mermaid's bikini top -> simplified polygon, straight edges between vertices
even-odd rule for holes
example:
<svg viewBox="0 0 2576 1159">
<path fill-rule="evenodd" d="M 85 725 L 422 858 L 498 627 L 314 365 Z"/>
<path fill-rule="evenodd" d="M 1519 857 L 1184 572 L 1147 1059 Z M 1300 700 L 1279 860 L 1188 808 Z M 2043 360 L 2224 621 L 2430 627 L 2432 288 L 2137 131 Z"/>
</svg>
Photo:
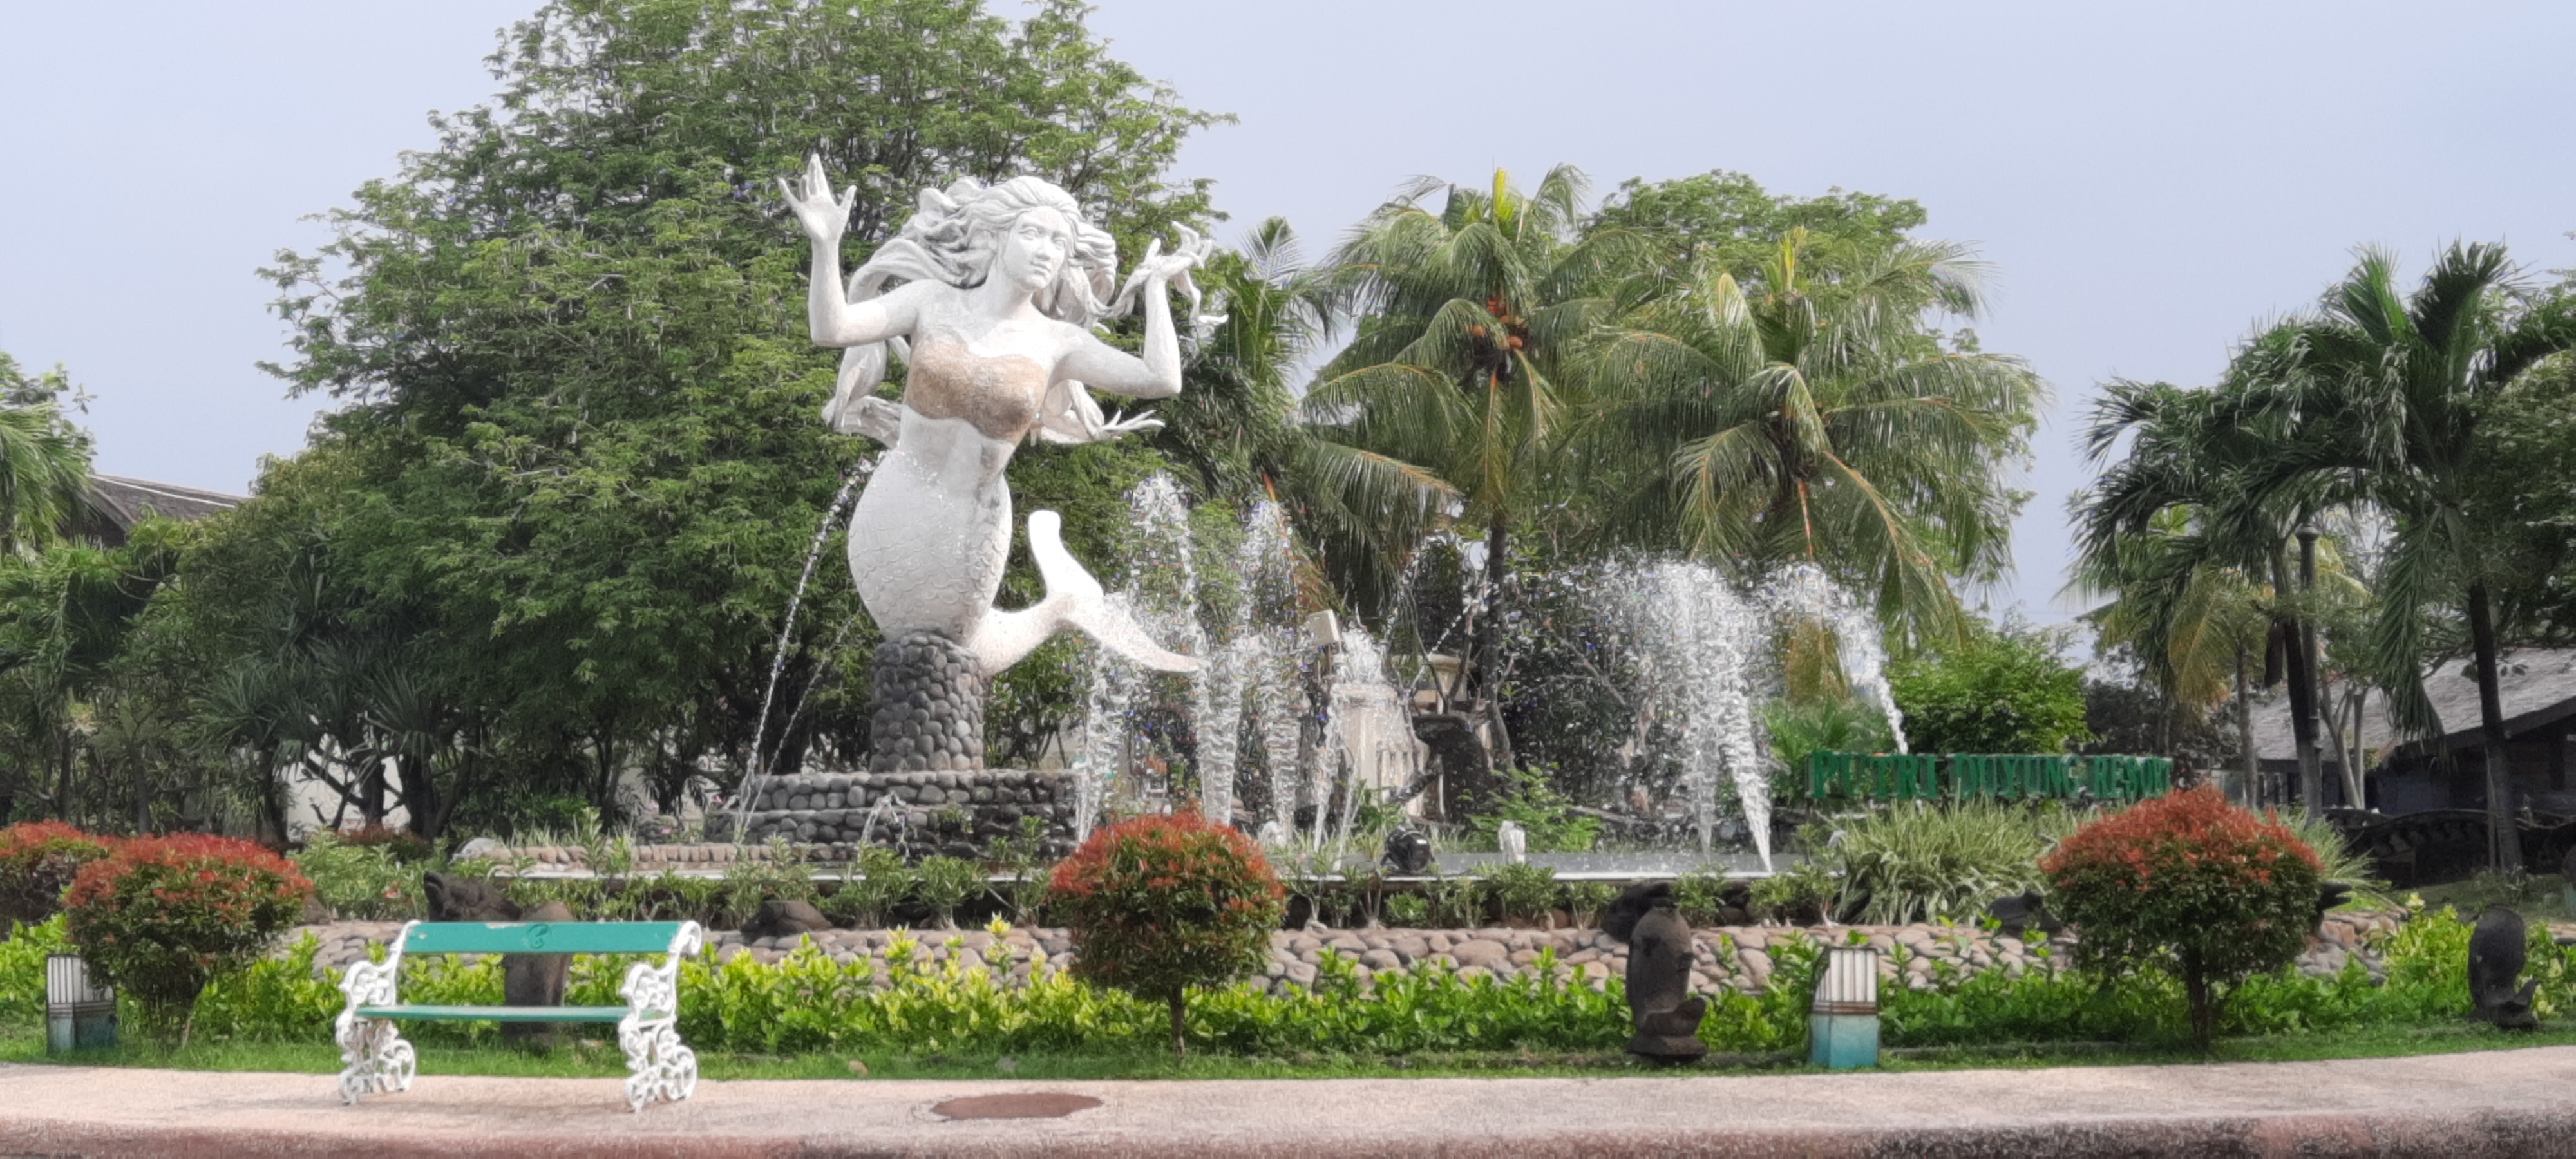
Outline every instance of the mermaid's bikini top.
<svg viewBox="0 0 2576 1159">
<path fill-rule="evenodd" d="M 903 402 L 926 418 L 963 418 L 988 438 L 1009 442 L 1023 438 L 1037 419 L 1049 385 L 1049 368 L 1022 355 L 981 356 L 953 336 L 938 333 L 913 345 Z"/>
</svg>

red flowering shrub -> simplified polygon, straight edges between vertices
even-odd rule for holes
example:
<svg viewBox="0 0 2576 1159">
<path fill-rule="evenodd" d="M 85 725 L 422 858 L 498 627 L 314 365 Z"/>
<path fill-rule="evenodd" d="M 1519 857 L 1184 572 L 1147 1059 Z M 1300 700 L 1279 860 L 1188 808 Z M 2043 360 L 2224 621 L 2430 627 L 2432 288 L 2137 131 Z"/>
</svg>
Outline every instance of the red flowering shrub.
<svg viewBox="0 0 2576 1159">
<path fill-rule="evenodd" d="M 2206 1051 L 2225 993 L 2250 976 L 2286 967 L 2302 950 L 2316 920 L 2323 872 L 2319 858 L 2285 823 L 2237 808 L 2215 789 L 2206 787 L 2140 803 L 2081 827 L 2039 863 L 2050 884 L 2049 903 L 2079 934 L 2073 957 L 2078 966 L 2107 975 L 2145 967 L 2179 978 L 2190 1002 L 2193 1035 Z"/>
<path fill-rule="evenodd" d="M 1284 891 L 1256 845 L 1237 831 L 1189 813 L 1144 816 L 1097 831 L 1053 873 L 1048 906 L 1069 925 L 1074 945 L 1074 976 L 1169 1004 L 1175 1053 L 1185 1053 L 1185 1003 L 1188 987 L 1222 985 L 1264 965 L 1271 934 L 1284 915 Z"/>
<path fill-rule="evenodd" d="M 213 979 L 253 964 L 278 933 L 295 923 L 311 885 L 289 861 L 250 841 L 191 834 L 132 839 L 78 873 L 65 899 L 68 936 L 95 972 L 132 999 L 145 1030 L 166 1044 L 183 1043 L 198 996 Z"/>
<path fill-rule="evenodd" d="M 83 866 L 107 856 L 112 842 L 59 821 L 36 821 L 0 828 L 0 930 L 12 921 L 31 925 L 45 921 L 61 908 L 61 896 Z"/>
</svg>

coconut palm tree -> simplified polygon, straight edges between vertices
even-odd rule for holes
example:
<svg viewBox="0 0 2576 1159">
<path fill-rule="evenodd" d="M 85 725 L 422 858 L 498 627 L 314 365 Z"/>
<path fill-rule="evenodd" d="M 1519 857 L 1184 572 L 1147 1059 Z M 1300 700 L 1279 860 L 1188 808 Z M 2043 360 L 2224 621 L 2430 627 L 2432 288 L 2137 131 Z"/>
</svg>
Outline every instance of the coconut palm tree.
<svg viewBox="0 0 2576 1159">
<path fill-rule="evenodd" d="M 1274 217 L 1253 228 L 1240 250 L 1219 253 L 1196 277 L 1222 319 L 1197 346 L 1183 393 L 1161 406 L 1168 425 L 1156 441 L 1167 454 L 1196 468 L 1205 492 L 1241 504 L 1271 498 L 1283 504 L 1306 546 L 1315 553 L 1333 587 L 1372 607 L 1393 590 L 1412 544 L 1442 515 L 1454 491 L 1439 477 L 1386 455 L 1317 436 L 1317 429 L 1299 421 L 1291 379 L 1309 353 L 1332 336 L 1334 293 L 1329 270 L 1308 264 L 1287 221 Z"/>
<path fill-rule="evenodd" d="M 61 411 L 62 397 L 68 394 L 76 404 L 86 397 L 77 393 L 61 370 L 30 376 L 5 352 L 0 352 L 0 552 L 25 553 L 63 539 L 64 530 L 89 512 L 90 447 L 86 434 L 66 420 Z"/>
<path fill-rule="evenodd" d="M 1577 340 L 1604 310 L 1619 279 L 1637 270 L 1651 246 L 1633 229 L 1584 229 L 1585 176 L 1570 166 L 1557 166 L 1526 193 L 1498 169 L 1487 188 L 1420 181 L 1370 214 L 1337 250 L 1331 261 L 1342 310 L 1358 320 L 1354 339 L 1325 369 L 1306 401 L 1306 415 L 1324 439 L 1401 466 L 1420 482 L 1448 494 L 1456 521 L 1482 537 L 1485 583 L 1473 658 L 1489 683 L 1500 670 L 1500 609 L 1516 531 L 1531 517 L 1543 490 L 1569 481 L 1558 467 L 1571 400 L 1565 385 L 1591 377 L 1573 366 L 1585 351 Z"/>
<path fill-rule="evenodd" d="M 1870 593 L 1882 618 L 1940 638 L 1954 635 L 1961 622 L 1951 576 L 1992 577 L 2007 565 L 2007 525 L 2019 502 L 2001 469 L 2022 453 L 2047 388 L 2022 360 L 1943 341 L 1925 329 L 1926 314 L 1939 311 L 1973 319 L 1981 308 L 1979 267 L 1956 245 L 1914 242 L 1848 254 L 1795 228 L 1783 238 L 1750 293 L 1703 251 L 1673 291 L 1639 299 L 1592 341 L 1591 371 L 1602 403 L 1585 434 L 1615 493 L 1612 532 L 1649 545 L 1679 547 L 1757 574 L 1787 562 L 1811 562 Z"/>
<path fill-rule="evenodd" d="M 2297 435 L 2296 412 L 2281 408 L 2262 385 L 2276 377 L 2293 345 L 2279 329 L 2260 334 L 2235 357 L 2218 387 L 2201 391 L 2118 379 L 2104 385 L 2084 436 L 2101 477 L 2071 501 L 2079 529 L 2073 589 L 2119 596 L 2103 613 L 2106 626 L 2138 648 L 2151 676 L 2180 699 L 2207 693 L 2217 648 L 2227 648 L 2227 667 L 2241 670 L 2238 644 L 2262 658 L 2265 687 L 2286 675 L 2295 736 L 2303 752 L 2318 741 L 2305 649 L 2298 647 L 2304 604 L 2290 577 L 2290 546 L 2296 529 L 2327 508 L 2352 501 L 2348 476 L 2317 474 L 2272 478 L 2266 473 Z M 2260 644 L 2245 638 L 2258 629 L 2240 618 L 2247 607 L 2261 613 Z M 2304 809 L 2317 808 L 2317 786 L 2302 783 Z M 2239 704 L 2250 703 L 2251 681 L 2237 680 Z M 2125 437 L 2129 448 L 2117 462 L 2108 458 Z"/>
</svg>

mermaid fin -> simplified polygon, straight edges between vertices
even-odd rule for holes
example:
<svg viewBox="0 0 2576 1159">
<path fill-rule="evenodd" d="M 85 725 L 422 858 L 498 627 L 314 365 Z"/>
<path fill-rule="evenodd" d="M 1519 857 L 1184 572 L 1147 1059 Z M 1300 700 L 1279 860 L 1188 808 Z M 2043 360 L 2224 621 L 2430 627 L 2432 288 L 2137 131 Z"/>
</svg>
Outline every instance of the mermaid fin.
<svg viewBox="0 0 2576 1159">
<path fill-rule="evenodd" d="M 1048 594 L 1035 606 L 1016 612 L 995 611 L 980 625 L 970 646 L 988 679 L 999 674 L 1064 627 L 1077 628 L 1112 651 L 1144 667 L 1159 671 L 1185 673 L 1198 671 L 1199 660 L 1160 648 L 1125 609 L 1111 602 L 1103 588 L 1061 544 L 1061 518 L 1055 511 L 1033 511 L 1028 518 L 1029 543 Z"/>
</svg>

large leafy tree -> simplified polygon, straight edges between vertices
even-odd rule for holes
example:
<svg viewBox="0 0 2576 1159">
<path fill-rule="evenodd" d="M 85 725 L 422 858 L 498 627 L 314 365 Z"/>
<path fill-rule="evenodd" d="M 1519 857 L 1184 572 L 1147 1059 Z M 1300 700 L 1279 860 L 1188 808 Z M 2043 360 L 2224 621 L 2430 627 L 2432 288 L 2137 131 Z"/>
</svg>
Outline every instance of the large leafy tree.
<svg viewBox="0 0 2576 1159">
<path fill-rule="evenodd" d="M 492 63 L 503 88 L 498 104 L 441 120 L 442 141 L 334 216 L 338 238 L 316 253 L 279 256 L 280 313 L 294 326 L 294 357 L 277 369 L 296 389 L 346 400 L 306 456 L 332 459 L 346 496 L 319 508 L 327 565 L 352 594 L 351 631 L 386 634 L 431 682 L 407 689 L 369 681 L 360 710 L 392 745 L 441 761 L 427 737 L 450 737 L 519 783 L 578 793 L 608 809 L 622 770 L 651 771 L 666 802 L 706 753 L 747 760 L 773 680 L 769 663 L 814 530 L 864 445 L 828 432 L 815 416 L 832 383 L 831 354 L 810 348 L 802 321 L 801 247 L 766 190 L 811 151 L 858 189 L 849 238 L 862 248 L 888 237 L 920 190 L 961 176 L 1045 175 L 1104 212 L 1123 241 L 1205 213 L 1203 192 L 1159 180 L 1186 132 L 1210 121 L 1107 55 L 1073 3 L 1047 2 L 1014 24 L 963 0 L 885 0 L 829 5 L 779 0 L 559 0 L 509 31 Z M 810 585 L 761 750 L 790 765 L 809 744 L 861 744 L 865 712 L 852 695 L 868 644 L 833 543 Z M 1043 454 L 1015 476 L 1029 501 L 1065 505 L 1077 551 L 1115 528 L 1115 492 Z M 804 688 L 828 704 L 784 738 L 778 729 Z M 1087 453 L 1152 463 L 1142 447 Z"/>
<path fill-rule="evenodd" d="M 1610 195 L 1593 218 L 1595 225 L 1622 227 L 1671 237 L 1747 286 L 1759 281 L 1775 260 L 1779 245 L 1794 230 L 1804 230 L 1811 248 L 1837 250 L 1845 266 L 1856 266 L 1909 244 L 1912 232 L 1928 220 L 1919 202 L 1837 189 L 1815 197 L 1771 193 L 1749 175 L 1721 170 L 1652 184 L 1631 178 Z"/>
<path fill-rule="evenodd" d="M 2004 472 L 2025 453 L 2046 384 L 2023 363 L 1927 329 L 1935 311 L 1972 318 L 1980 308 L 1978 269 L 1956 245 L 1896 240 L 1862 245 L 1792 227 L 1777 240 L 1751 283 L 1738 279 L 1727 247 L 1700 246 L 1669 291 L 1643 296 L 1593 339 L 1600 405 L 1586 433 L 1607 499 L 1606 527 L 1629 541 L 1689 551 L 1757 574 L 1785 563 L 1812 563 L 1868 594 L 1882 617 L 1938 639 L 1957 636 L 1962 625 L 1950 577 L 1991 578 L 2009 562 L 2005 534 L 2023 496 L 2008 487 Z"/>
</svg>

